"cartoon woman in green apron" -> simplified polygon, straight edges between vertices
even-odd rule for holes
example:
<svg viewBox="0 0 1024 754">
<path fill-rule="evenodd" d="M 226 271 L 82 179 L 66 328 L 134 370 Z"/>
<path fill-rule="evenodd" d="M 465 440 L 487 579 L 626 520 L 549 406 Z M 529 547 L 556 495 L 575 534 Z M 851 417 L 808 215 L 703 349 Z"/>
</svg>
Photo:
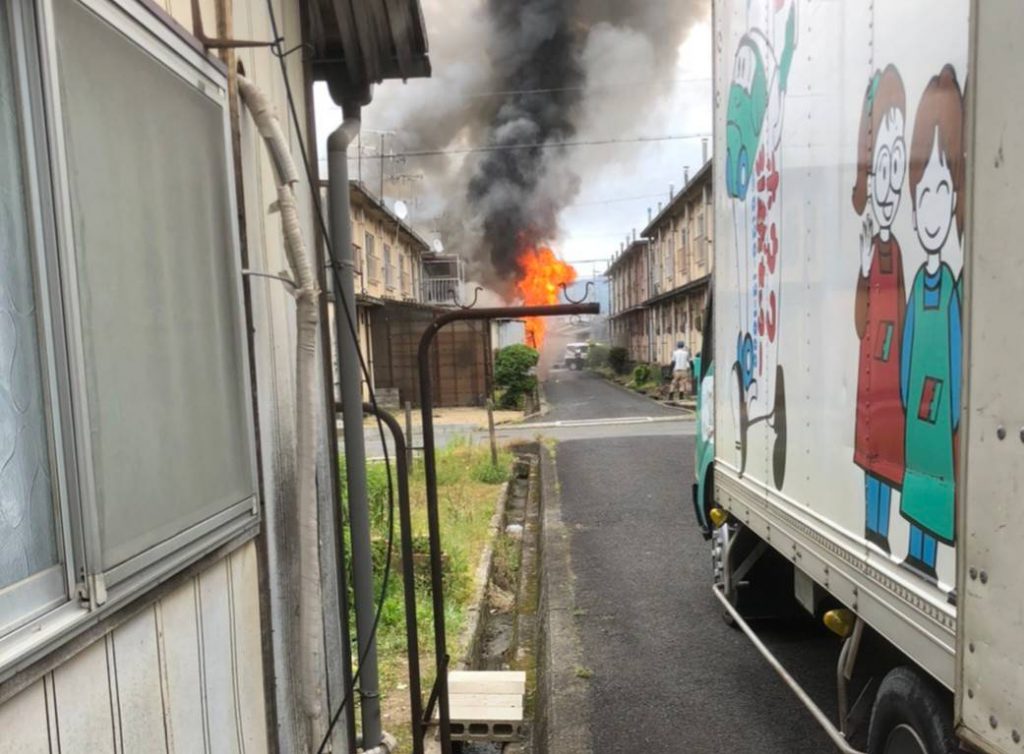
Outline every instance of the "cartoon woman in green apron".
<svg viewBox="0 0 1024 754">
<path fill-rule="evenodd" d="M 915 276 L 906 309 L 901 364 L 901 396 L 906 414 L 905 463 L 901 513 L 910 523 L 910 547 L 904 565 L 934 581 L 938 542 L 954 544 L 955 442 L 960 410 L 962 343 L 960 300 L 955 274 L 941 256 L 955 221 L 959 236 L 963 227 L 963 103 L 961 90 L 953 66 L 947 65 L 927 85 L 917 111 L 910 154 L 910 184 L 915 231 L 927 257 Z"/>
</svg>

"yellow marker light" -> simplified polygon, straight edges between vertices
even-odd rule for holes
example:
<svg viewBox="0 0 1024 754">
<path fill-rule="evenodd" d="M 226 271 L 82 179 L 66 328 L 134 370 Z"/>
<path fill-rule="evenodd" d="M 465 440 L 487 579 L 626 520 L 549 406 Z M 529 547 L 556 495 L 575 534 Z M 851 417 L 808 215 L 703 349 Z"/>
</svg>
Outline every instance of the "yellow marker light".
<svg viewBox="0 0 1024 754">
<path fill-rule="evenodd" d="M 725 524 L 728 519 L 728 514 L 724 509 L 715 507 L 711 509 L 709 513 L 709 517 L 713 526 L 718 529 Z"/>
<path fill-rule="evenodd" d="M 846 638 L 852 633 L 856 619 L 855 614 L 849 610 L 844 608 L 830 610 L 824 614 L 823 621 L 826 627 L 841 638 Z"/>
</svg>

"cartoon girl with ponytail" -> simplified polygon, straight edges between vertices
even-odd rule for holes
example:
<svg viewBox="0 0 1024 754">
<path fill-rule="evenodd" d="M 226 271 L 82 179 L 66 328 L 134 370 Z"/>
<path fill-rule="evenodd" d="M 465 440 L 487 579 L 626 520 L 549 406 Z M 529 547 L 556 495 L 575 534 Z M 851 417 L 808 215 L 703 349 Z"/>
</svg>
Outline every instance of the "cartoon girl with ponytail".
<svg viewBox="0 0 1024 754">
<path fill-rule="evenodd" d="M 892 490 L 903 486 L 905 421 L 901 405 L 901 354 L 906 305 L 901 249 L 891 230 L 900 204 L 907 167 L 907 151 L 904 137 L 905 121 L 905 90 L 899 71 L 891 64 L 871 77 L 865 96 L 860 119 L 856 181 L 852 194 L 853 209 L 864 218 L 860 238 L 860 266 L 855 299 L 854 324 L 860 341 L 854 453 L 854 462 L 865 471 L 866 539 L 887 553 L 891 552 L 888 540 Z"/>
</svg>

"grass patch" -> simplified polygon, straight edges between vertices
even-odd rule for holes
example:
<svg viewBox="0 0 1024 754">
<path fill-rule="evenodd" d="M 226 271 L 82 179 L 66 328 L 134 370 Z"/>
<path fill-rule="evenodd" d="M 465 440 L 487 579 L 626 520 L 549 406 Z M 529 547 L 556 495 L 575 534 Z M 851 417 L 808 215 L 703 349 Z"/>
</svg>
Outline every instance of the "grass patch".
<svg viewBox="0 0 1024 754">
<path fill-rule="evenodd" d="M 472 596 L 475 569 L 488 538 L 499 485 L 508 480 L 513 454 L 507 449 L 499 449 L 498 465 L 491 465 L 490 446 L 457 439 L 437 453 L 438 493 L 443 560 L 446 635 L 454 663 L 460 649 L 456 644 Z M 398 738 L 400 752 L 411 749 L 404 605 L 397 511 L 397 481 L 392 473 L 395 498 L 395 527 L 390 576 L 377 634 L 380 667 L 383 727 Z M 410 490 L 416 582 L 417 620 L 423 692 L 427 694 L 434 680 L 433 621 L 429 567 L 429 547 L 423 462 L 417 458 L 410 476 Z M 379 595 L 387 554 L 389 510 L 387 470 L 381 461 L 368 464 L 368 492 L 376 590 Z M 350 630 L 353 640 L 352 657 L 356 658 L 354 614 L 350 618 Z M 349 599 L 353 600 L 349 572 Z M 342 507 L 347 524 L 347 506 Z M 344 476 L 344 457 L 340 461 Z"/>
</svg>

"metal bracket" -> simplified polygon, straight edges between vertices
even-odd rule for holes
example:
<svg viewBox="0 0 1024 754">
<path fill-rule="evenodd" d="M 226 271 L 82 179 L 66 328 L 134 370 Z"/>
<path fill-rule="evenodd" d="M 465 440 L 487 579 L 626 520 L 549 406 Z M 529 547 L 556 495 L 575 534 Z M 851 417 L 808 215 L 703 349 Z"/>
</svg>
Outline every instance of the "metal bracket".
<svg viewBox="0 0 1024 754">
<path fill-rule="evenodd" d="M 588 280 L 585 285 L 583 297 L 577 300 L 569 296 L 567 285 L 566 283 L 560 283 L 559 286 L 562 290 L 563 296 L 568 303 L 573 304 L 583 304 L 587 299 L 593 286 L 593 282 Z"/>
<path fill-rule="evenodd" d="M 473 299 L 467 306 L 460 303 L 456 289 L 450 289 L 449 294 L 454 304 L 461 309 L 465 310 L 472 309 L 477 303 L 479 295 L 484 289 L 480 286 L 476 286 Z"/>
<path fill-rule="evenodd" d="M 863 620 L 857 616 L 852 633 L 844 641 L 837 664 L 837 705 L 839 728 L 844 737 L 849 738 L 850 731 L 847 725 L 849 715 L 848 686 L 852 678 L 855 665 L 862 639 L 865 625 Z"/>
</svg>

